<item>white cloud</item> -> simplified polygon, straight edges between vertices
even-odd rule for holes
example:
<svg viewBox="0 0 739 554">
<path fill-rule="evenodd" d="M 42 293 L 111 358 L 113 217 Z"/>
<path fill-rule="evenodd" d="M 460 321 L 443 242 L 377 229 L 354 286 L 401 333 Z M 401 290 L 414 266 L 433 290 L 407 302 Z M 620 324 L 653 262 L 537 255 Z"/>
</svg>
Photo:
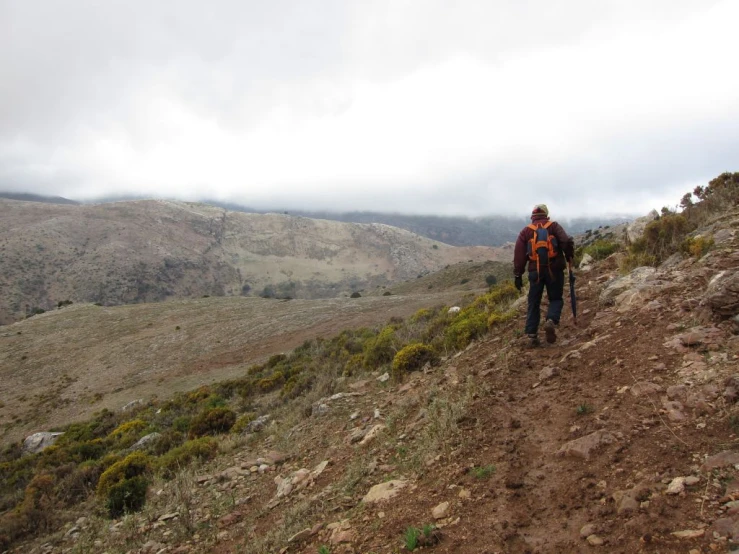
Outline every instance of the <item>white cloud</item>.
<svg viewBox="0 0 739 554">
<path fill-rule="evenodd" d="M 45 55 L 43 25 L 24 38 L 30 16 L 19 1 L 5 3 L 11 46 L 21 45 L 19 57 L 0 56 L 1 72 L 13 83 L 0 99 L 6 131 L 0 133 L 0 181 L 74 197 L 92 197 L 126 192 L 230 200 L 258 206 L 480 214 L 520 212 L 544 200 L 568 215 L 642 211 L 679 200 L 685 184 L 704 181 L 729 168 L 739 147 L 739 78 L 733 70 L 733 22 L 739 18 L 737 2 L 631 2 L 570 2 L 570 10 L 547 3 L 412 1 L 277 3 L 273 10 L 254 3 L 218 3 L 203 15 L 198 4 L 181 3 L 175 12 L 156 5 L 143 20 L 121 4 L 106 12 L 113 22 L 81 2 L 73 12 L 71 31 L 80 32 L 87 50 L 77 59 L 75 45 L 63 42 L 59 52 Z"/>
</svg>

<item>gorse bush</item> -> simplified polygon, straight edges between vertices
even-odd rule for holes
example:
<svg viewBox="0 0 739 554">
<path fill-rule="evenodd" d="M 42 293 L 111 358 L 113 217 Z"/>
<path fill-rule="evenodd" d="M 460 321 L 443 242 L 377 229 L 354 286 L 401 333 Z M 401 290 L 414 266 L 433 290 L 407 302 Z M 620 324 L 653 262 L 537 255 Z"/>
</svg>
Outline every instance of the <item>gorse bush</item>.
<svg viewBox="0 0 739 554">
<path fill-rule="evenodd" d="M 151 470 L 151 459 L 146 455 L 140 452 L 134 452 L 122 460 L 115 463 L 100 476 L 97 488 L 97 494 L 104 499 L 110 517 L 117 517 L 126 512 L 139 510 L 145 503 L 148 481 L 144 475 Z"/>
<path fill-rule="evenodd" d="M 100 477 L 96 490 L 98 495 L 105 497 L 114 485 L 130 478 L 142 475 L 150 469 L 151 465 L 151 458 L 142 452 L 135 452 L 130 454 L 123 459 L 111 465 Z"/>
<path fill-rule="evenodd" d="M 703 236 L 696 236 L 694 237 L 687 237 L 681 245 L 681 251 L 685 254 L 696 258 L 700 258 L 709 252 L 714 247 L 714 240 L 711 238 L 707 238 Z"/>
<path fill-rule="evenodd" d="M 222 407 L 215 407 L 204 410 L 191 421 L 188 434 L 190 438 L 196 438 L 208 435 L 216 435 L 228 432 L 234 424 L 236 420 L 236 414 L 228 408 Z"/>
<path fill-rule="evenodd" d="M 473 340 L 482 335 L 487 329 L 487 317 L 485 313 L 476 310 L 471 307 L 460 312 L 451 324 L 447 327 L 444 337 L 444 345 L 450 349 L 463 349 Z"/>
<path fill-rule="evenodd" d="M 107 439 L 113 443 L 118 448 L 126 448 L 134 444 L 143 434 L 148 425 L 145 421 L 138 419 L 125 422 L 119 426 L 108 435 Z"/>
<path fill-rule="evenodd" d="M 395 356 L 392 362 L 392 374 L 397 381 L 404 373 L 421 369 L 427 363 L 436 363 L 438 356 L 432 347 L 428 345 L 420 343 L 416 343 L 405 346 Z"/>
<path fill-rule="evenodd" d="M 364 350 L 364 366 L 368 368 L 373 368 L 392 361 L 397 349 L 397 342 L 395 336 L 395 327 L 390 325 L 383 328 L 377 336 L 367 341 Z"/>
</svg>

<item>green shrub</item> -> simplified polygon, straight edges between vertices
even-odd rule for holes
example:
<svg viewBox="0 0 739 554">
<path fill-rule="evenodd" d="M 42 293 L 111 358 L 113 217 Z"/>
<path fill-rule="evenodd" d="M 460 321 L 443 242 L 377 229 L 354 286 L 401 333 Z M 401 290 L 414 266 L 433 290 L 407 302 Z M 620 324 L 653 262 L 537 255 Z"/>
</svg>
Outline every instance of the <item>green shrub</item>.
<svg viewBox="0 0 739 554">
<path fill-rule="evenodd" d="M 408 319 L 412 323 L 417 323 L 421 322 L 428 321 L 433 318 L 434 314 L 430 309 L 421 308 Z"/>
<path fill-rule="evenodd" d="M 183 415 L 184 416 L 179 416 L 172 421 L 172 429 L 177 432 L 182 433 L 187 433 L 189 429 L 191 424 L 192 418 L 191 416 Z"/>
<path fill-rule="evenodd" d="M 105 438 L 119 423 L 120 417 L 106 409 L 104 409 L 95 414 L 94 418 L 90 421 L 71 424 L 61 429 L 64 433 L 59 438 L 55 444 L 61 446 L 75 442 L 89 441 L 98 438 Z"/>
<path fill-rule="evenodd" d="M 109 490 L 106 502 L 106 507 L 111 518 L 115 518 L 119 517 L 125 513 L 134 512 L 139 510 L 145 505 L 148 480 L 143 476 L 139 475 L 122 481 L 113 485 Z"/>
<path fill-rule="evenodd" d="M 493 286 L 498 283 L 497 282 L 497 277 L 494 275 L 490 274 L 485 277 L 485 281 L 488 286 Z"/>
<path fill-rule="evenodd" d="M 583 248 L 583 254 L 587 253 L 596 261 L 598 261 L 606 258 L 615 252 L 620 249 L 620 244 L 617 242 L 604 239 L 599 239 L 591 244 Z"/>
<path fill-rule="evenodd" d="M 350 296 L 350 298 L 360 298 L 361 296 L 361 294 L 360 293 L 355 291 Z"/>
<path fill-rule="evenodd" d="M 421 533 L 419 529 L 411 526 L 407 528 L 404 535 L 405 547 L 407 550 L 412 551 L 416 549 L 418 545 L 418 539 Z"/>
<path fill-rule="evenodd" d="M 284 375 L 281 371 L 276 371 L 271 375 L 259 380 L 256 384 L 257 388 L 262 392 L 268 392 L 274 390 L 279 387 L 285 382 Z"/>
<path fill-rule="evenodd" d="M 714 245 L 714 241 L 712 238 L 708 238 L 701 235 L 693 237 L 689 237 L 684 240 L 681 246 L 681 250 L 682 252 L 695 258 L 700 258 L 710 251 Z"/>
<path fill-rule="evenodd" d="M 406 346 L 397 352 L 392 362 L 392 369 L 393 377 L 397 380 L 401 378 L 404 373 L 421 369 L 427 363 L 436 363 L 438 360 L 438 356 L 432 347 L 426 344 L 415 343 Z"/>
<path fill-rule="evenodd" d="M 395 355 L 396 347 L 395 328 L 392 326 L 386 326 L 379 332 L 377 336 L 369 340 L 365 343 L 364 362 L 364 366 L 370 369 L 376 368 L 386 363 L 390 363 Z"/>
<path fill-rule="evenodd" d="M 446 329 L 444 337 L 444 343 L 446 347 L 460 350 L 464 348 L 471 342 L 483 334 L 488 329 L 487 316 L 484 312 L 475 311 L 471 306 L 460 312 L 450 325 Z"/>
<path fill-rule="evenodd" d="M 288 359 L 288 355 L 282 354 L 277 354 L 270 356 L 265 366 L 267 368 L 273 368 L 280 364 Z"/>
<path fill-rule="evenodd" d="M 289 399 L 296 398 L 306 391 L 310 389 L 316 379 L 311 375 L 306 375 L 301 373 L 292 376 L 286 381 L 281 390 L 281 397 Z"/>
<path fill-rule="evenodd" d="M 151 458 L 142 452 L 135 452 L 130 454 L 123 459 L 113 464 L 101 474 L 96 491 L 99 496 L 107 498 L 112 487 L 128 479 L 135 477 L 140 476 L 149 471 L 151 464 Z"/>
<path fill-rule="evenodd" d="M 102 439 L 93 439 L 92 441 L 88 441 L 72 444 L 66 447 L 66 449 L 69 453 L 72 460 L 77 463 L 92 460 L 96 460 L 102 457 L 107 452 L 107 447 Z"/>
<path fill-rule="evenodd" d="M 195 460 L 207 460 L 212 459 L 216 455 L 218 447 L 215 439 L 208 437 L 201 438 L 187 441 L 182 445 L 171 450 L 157 460 L 157 466 L 165 477 L 169 478 L 173 477 L 178 470 L 185 467 Z"/>
<path fill-rule="evenodd" d="M 623 259 L 620 264 L 620 269 L 625 272 L 628 272 L 638 267 L 649 266 L 653 266 L 657 265 L 657 258 L 643 252 L 629 252 Z"/>
<path fill-rule="evenodd" d="M 475 477 L 479 479 L 483 479 L 487 478 L 496 472 L 496 468 L 493 464 L 485 466 L 473 467 L 471 471 Z"/>
<path fill-rule="evenodd" d="M 108 440 L 112 442 L 115 447 L 120 449 L 127 448 L 134 444 L 143 434 L 144 430 L 149 426 L 146 422 L 140 419 L 135 419 L 121 424 L 108 435 Z"/>
<path fill-rule="evenodd" d="M 515 318 L 517 314 L 514 310 L 510 310 L 505 312 L 499 312 L 495 311 L 488 317 L 487 324 L 490 329 L 496 326 L 507 322 Z"/>
<path fill-rule="evenodd" d="M 236 434 L 240 434 L 244 432 L 247 428 L 249 424 L 257 418 L 257 414 L 254 412 L 249 412 L 239 417 L 234 424 L 231 429 L 231 433 Z"/>
<path fill-rule="evenodd" d="M 103 469 L 99 462 L 93 461 L 87 461 L 72 466 L 71 471 L 60 479 L 56 487 L 56 492 L 57 498 L 67 506 L 70 506 L 83 501 L 95 490 Z"/>
<path fill-rule="evenodd" d="M 364 354 L 354 354 L 349 358 L 345 364 L 344 369 L 342 373 L 343 376 L 351 376 L 357 374 L 362 368 L 364 364 Z"/>
<path fill-rule="evenodd" d="M 656 263 L 660 263 L 669 256 L 679 251 L 684 238 L 691 229 L 691 225 L 683 215 L 669 213 L 646 225 L 642 239 L 632 244 L 632 253 L 644 253 L 654 258 Z"/>
<path fill-rule="evenodd" d="M 228 432 L 234 424 L 236 419 L 235 413 L 230 409 L 223 407 L 217 407 L 204 410 L 191 421 L 188 435 L 191 439 L 208 435 L 216 435 Z"/>
</svg>

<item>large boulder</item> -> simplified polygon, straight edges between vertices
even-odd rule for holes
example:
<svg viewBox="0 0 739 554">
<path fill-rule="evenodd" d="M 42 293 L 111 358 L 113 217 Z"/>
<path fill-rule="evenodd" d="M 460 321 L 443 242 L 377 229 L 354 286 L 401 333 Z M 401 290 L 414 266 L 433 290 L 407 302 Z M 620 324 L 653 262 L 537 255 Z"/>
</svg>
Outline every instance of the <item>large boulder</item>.
<svg viewBox="0 0 739 554">
<path fill-rule="evenodd" d="M 641 287 L 656 273 L 656 269 L 652 267 L 638 267 L 627 275 L 616 278 L 608 282 L 605 288 L 600 294 L 599 301 L 601 305 L 613 305 L 618 297 L 624 293 L 630 290 Z M 622 298 L 626 299 L 626 295 Z"/>
<path fill-rule="evenodd" d="M 739 271 L 722 271 L 712 278 L 705 293 L 705 302 L 712 311 L 722 317 L 729 318 L 736 316 L 739 312 Z"/>
<path fill-rule="evenodd" d="M 627 242 L 632 243 L 641 238 L 647 225 L 654 220 L 658 219 L 659 215 L 656 210 L 653 210 L 647 215 L 636 219 L 627 226 L 626 230 Z"/>
<path fill-rule="evenodd" d="M 129 448 L 129 451 L 133 451 L 146 450 L 149 448 L 162 436 L 161 433 L 153 432 L 143 437 L 137 441 L 134 445 Z"/>
<path fill-rule="evenodd" d="M 39 432 L 26 437 L 24 440 L 22 449 L 24 454 L 34 454 L 42 451 L 55 443 L 59 436 L 65 434 L 61 432 Z"/>
</svg>

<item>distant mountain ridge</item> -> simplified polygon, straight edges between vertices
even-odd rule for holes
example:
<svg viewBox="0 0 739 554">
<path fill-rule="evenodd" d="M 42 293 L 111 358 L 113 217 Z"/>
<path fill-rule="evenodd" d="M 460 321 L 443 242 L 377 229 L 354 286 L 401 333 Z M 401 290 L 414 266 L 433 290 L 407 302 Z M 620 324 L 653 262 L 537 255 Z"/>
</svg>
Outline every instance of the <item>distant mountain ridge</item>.
<svg viewBox="0 0 739 554">
<path fill-rule="evenodd" d="M 22 201 L 33 202 L 69 205 L 80 205 L 80 202 L 57 196 L 47 196 L 28 193 L 24 193 L 4 192 L 0 191 L 0 198 Z"/>
<path fill-rule="evenodd" d="M 501 246 L 516 239 L 521 228 L 531 222 L 528 217 L 492 216 L 471 217 L 457 216 L 417 215 L 357 211 L 347 212 L 288 210 L 283 213 L 311 218 L 354 223 L 380 223 L 407 230 L 419 235 L 455 246 Z M 571 235 L 583 233 L 587 230 L 616 225 L 633 219 L 633 217 L 617 217 L 581 218 L 556 218 Z M 219 206 L 234 211 L 241 211 L 249 213 L 271 213 L 264 210 L 258 210 L 236 204 L 208 200 L 206 203 Z"/>
<path fill-rule="evenodd" d="M 271 213 L 280 213 L 310 218 L 351 223 L 380 223 L 407 230 L 413 233 L 454 246 L 500 246 L 515 240 L 521 228 L 530 222 L 527 216 L 517 217 L 494 215 L 475 217 L 427 215 L 416 215 L 362 211 L 336 212 L 325 210 L 296 210 L 258 209 L 236 203 L 205 199 L 202 203 L 237 212 L 266 214 Z M 603 227 L 616 225 L 632 220 L 634 217 L 614 217 L 603 217 L 556 218 L 572 235 Z M 0 193 L 0 198 L 62 204 L 83 204 L 80 202 L 59 197 L 49 197 L 31 194 L 11 193 Z M 137 196 L 124 196 L 98 199 L 94 203 L 103 203 L 146 200 L 148 198 Z"/>
<path fill-rule="evenodd" d="M 213 296 L 255 296 L 289 298 L 329 298 L 380 287 L 426 274 L 459 262 L 510 259 L 509 251 L 487 247 L 454 247 L 384 224 L 358 224 L 305 218 L 291 215 L 231 212 L 211 205 L 160 200 L 149 200 L 90 205 L 67 205 L 0 199 L 0 323 L 7 323 L 38 310 L 47 310 L 64 301 L 100 303 L 106 305 L 161 301 L 170 298 Z"/>
</svg>

